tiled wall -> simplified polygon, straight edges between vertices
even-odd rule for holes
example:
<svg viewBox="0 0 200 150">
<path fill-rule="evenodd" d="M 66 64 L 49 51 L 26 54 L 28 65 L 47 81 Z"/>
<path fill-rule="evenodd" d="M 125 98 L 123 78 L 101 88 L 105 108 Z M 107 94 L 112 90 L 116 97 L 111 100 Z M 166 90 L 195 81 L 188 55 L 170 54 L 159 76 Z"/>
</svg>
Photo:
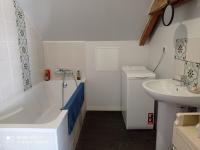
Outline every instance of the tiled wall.
<svg viewBox="0 0 200 150">
<path fill-rule="evenodd" d="M 200 33 L 199 29 L 200 25 L 200 18 L 197 18 L 193 19 L 180 22 L 175 23 L 171 25 L 168 27 L 159 27 L 156 31 L 149 44 L 149 49 L 150 53 L 148 66 L 150 69 L 154 69 L 154 68 L 157 64 L 162 53 L 163 46 L 164 48 L 165 46 L 166 50 L 165 56 L 162 62 L 156 72 L 158 78 L 175 78 L 180 79 L 180 75 L 184 75 L 190 76 L 189 80 L 188 81 L 192 85 L 197 82 L 197 75 L 198 77 L 198 87 L 200 84 L 200 75 L 199 70 L 198 63 L 200 63 Z M 182 43 L 183 48 L 182 49 L 184 50 L 178 50 L 178 43 Z"/>
<path fill-rule="evenodd" d="M 0 0 L 0 104 L 1 104 L 6 102 L 16 95 L 24 91 L 24 89 L 22 77 L 22 67 L 20 59 L 20 55 L 18 41 L 18 34 L 16 22 L 16 17 L 14 5 L 13 0 Z M 41 75 L 43 67 L 43 59 L 41 38 L 40 37 L 35 30 L 30 20 L 25 14 L 27 38 L 28 46 L 29 51 L 28 52 L 30 57 L 29 58 L 31 71 L 32 85 L 36 84 L 42 80 L 42 76 Z"/>
<path fill-rule="evenodd" d="M 14 7 L 15 9 L 16 23 L 18 38 L 18 48 L 20 55 L 20 59 L 22 71 L 22 75 L 24 90 L 25 91 L 32 87 L 31 72 L 30 68 L 29 55 L 29 49 L 27 39 L 26 27 L 25 16 L 23 9 L 20 6 L 16 0 L 13 0 Z"/>
<path fill-rule="evenodd" d="M 200 84 L 200 38 L 179 38 L 181 39 L 176 39 L 175 54 L 174 59 L 175 57 L 175 78 L 180 80 L 182 75 L 184 75 L 186 76 L 185 81 L 187 86 L 188 85 L 189 87 L 198 86 L 196 85 Z"/>
</svg>

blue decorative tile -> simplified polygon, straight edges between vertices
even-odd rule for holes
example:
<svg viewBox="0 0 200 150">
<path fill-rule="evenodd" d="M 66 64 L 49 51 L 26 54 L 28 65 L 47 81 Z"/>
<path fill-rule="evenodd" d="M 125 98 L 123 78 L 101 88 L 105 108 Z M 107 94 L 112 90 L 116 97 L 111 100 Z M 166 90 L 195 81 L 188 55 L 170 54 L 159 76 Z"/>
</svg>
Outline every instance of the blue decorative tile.
<svg viewBox="0 0 200 150">
<path fill-rule="evenodd" d="M 186 55 L 187 45 L 187 39 L 185 38 L 181 39 L 176 39 L 175 55 L 175 59 L 184 60 L 186 59 Z"/>
<path fill-rule="evenodd" d="M 22 9 L 15 0 L 13 0 L 15 9 L 16 20 L 18 35 L 18 43 L 20 55 L 20 57 L 22 68 L 22 75 L 24 87 L 24 91 L 25 91 L 32 87 L 31 78 L 30 64 L 29 62 L 28 45 L 27 41 L 26 28 L 25 17 L 24 13 Z"/>
<path fill-rule="evenodd" d="M 186 86 L 187 84 L 190 88 L 191 87 L 198 84 L 198 77 L 200 66 L 200 64 L 198 63 L 190 62 L 186 61 L 185 64 L 185 69 L 184 74 L 185 74 L 187 78 L 186 81 Z"/>
</svg>

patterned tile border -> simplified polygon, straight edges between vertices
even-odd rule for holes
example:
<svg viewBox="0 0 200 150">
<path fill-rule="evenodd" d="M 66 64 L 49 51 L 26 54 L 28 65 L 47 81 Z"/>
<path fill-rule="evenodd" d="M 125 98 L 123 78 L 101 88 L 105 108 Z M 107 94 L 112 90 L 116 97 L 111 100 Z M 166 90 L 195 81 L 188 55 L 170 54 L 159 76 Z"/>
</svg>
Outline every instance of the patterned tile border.
<svg viewBox="0 0 200 150">
<path fill-rule="evenodd" d="M 186 85 L 188 85 L 190 87 L 197 86 L 198 84 L 198 80 L 199 74 L 200 64 L 198 63 L 197 63 L 186 61 L 185 63 L 185 67 L 184 76 L 185 74 L 187 78 L 186 81 Z"/>
<path fill-rule="evenodd" d="M 15 9 L 16 20 L 18 35 L 18 43 L 20 55 L 20 57 L 22 68 L 22 75 L 24 87 L 24 91 L 25 91 L 32 87 L 31 78 L 30 64 L 29 62 L 28 45 L 27 41 L 26 28 L 25 17 L 24 13 L 22 9 L 15 0 L 13 0 Z"/>
<path fill-rule="evenodd" d="M 185 38 L 181 39 L 176 39 L 175 55 L 175 59 L 184 60 L 186 59 L 187 43 L 187 39 Z"/>
<path fill-rule="evenodd" d="M 189 61 L 188 61 L 186 56 L 187 54 L 187 40 L 188 42 L 187 38 L 183 38 L 181 39 L 176 39 L 175 55 L 175 59 L 180 60 L 185 62 L 184 65 L 184 74 L 186 77 L 186 86 L 190 87 L 190 88 L 197 85 L 200 86 L 200 82 L 199 84 L 200 78 L 200 63 Z"/>
</svg>

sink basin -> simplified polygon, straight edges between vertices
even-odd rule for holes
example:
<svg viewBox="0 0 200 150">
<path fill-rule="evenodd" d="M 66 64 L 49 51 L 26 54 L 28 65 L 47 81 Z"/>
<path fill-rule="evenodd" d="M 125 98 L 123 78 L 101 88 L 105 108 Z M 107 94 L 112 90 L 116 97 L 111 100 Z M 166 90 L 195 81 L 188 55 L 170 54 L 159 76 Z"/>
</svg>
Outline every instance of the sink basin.
<svg viewBox="0 0 200 150">
<path fill-rule="evenodd" d="M 156 150 L 167 150 L 172 149 L 172 143 L 173 127 L 177 111 L 182 111 L 177 109 L 177 104 L 181 105 L 192 106 L 200 106 L 200 94 L 195 94 L 188 91 L 187 87 L 181 86 L 180 87 L 180 82 L 170 79 L 160 79 L 156 80 L 149 80 L 143 83 L 143 86 L 146 92 L 152 97 L 156 100 L 158 100 L 158 106 L 157 131 Z"/>
<path fill-rule="evenodd" d="M 143 86 L 147 93 L 156 100 L 170 103 L 174 103 L 183 105 L 196 106 L 200 106 L 200 94 L 196 94 L 192 93 L 187 90 L 187 87 L 181 86 L 177 86 L 180 85 L 180 82 L 170 79 L 159 79 L 157 80 L 150 80 L 143 83 Z"/>
</svg>

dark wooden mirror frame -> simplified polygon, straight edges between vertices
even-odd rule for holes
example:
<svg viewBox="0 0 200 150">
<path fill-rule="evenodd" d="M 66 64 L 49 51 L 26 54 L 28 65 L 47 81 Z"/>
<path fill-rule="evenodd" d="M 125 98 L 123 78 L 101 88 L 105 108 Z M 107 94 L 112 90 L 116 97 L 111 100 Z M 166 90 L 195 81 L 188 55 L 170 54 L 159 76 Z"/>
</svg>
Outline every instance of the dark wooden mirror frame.
<svg viewBox="0 0 200 150">
<path fill-rule="evenodd" d="M 162 12 L 162 16 L 161 19 L 162 17 L 162 22 L 164 26 L 169 26 L 172 22 L 174 18 L 174 8 L 171 4 L 167 3 L 169 4 L 164 8 L 163 14 Z M 172 14 L 171 14 L 169 22 L 166 22 L 165 19 L 165 12 L 168 7 L 172 7 L 171 8 L 172 13 L 171 11 Z"/>
</svg>

